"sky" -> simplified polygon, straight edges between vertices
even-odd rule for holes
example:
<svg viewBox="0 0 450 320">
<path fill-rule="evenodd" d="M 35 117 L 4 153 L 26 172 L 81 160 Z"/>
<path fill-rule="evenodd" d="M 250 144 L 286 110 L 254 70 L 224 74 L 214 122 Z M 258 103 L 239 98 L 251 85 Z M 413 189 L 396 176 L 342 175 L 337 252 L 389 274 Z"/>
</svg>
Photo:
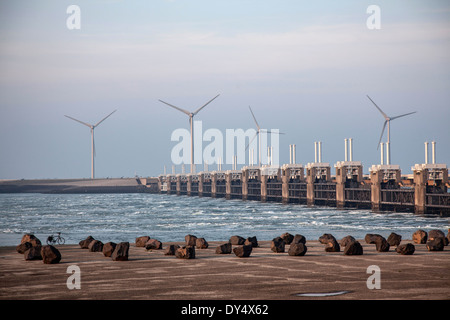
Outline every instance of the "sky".
<svg viewBox="0 0 450 320">
<path fill-rule="evenodd" d="M 220 96 L 199 112 L 194 119 L 202 121 L 203 131 L 212 128 L 225 133 L 226 129 L 255 128 L 249 105 L 262 128 L 279 130 L 279 156 L 281 164 L 289 162 L 289 144 L 296 144 L 296 161 L 305 165 L 314 161 L 314 141 L 322 141 L 322 160 L 331 164 L 344 160 L 344 138 L 353 138 L 353 160 L 362 162 L 365 173 L 380 161 L 379 141 L 384 119 L 367 97 L 368 94 L 385 113 L 392 117 L 414 111 L 418 113 L 391 121 L 391 163 L 400 165 L 403 174 L 408 174 L 416 163 L 424 163 L 424 141 L 436 141 L 436 163 L 450 164 L 450 5 L 447 1 L 357 0 L 353 1 L 243 0 L 178 0 L 126 1 L 0 0 L 0 179 L 89 178 L 91 163 L 90 129 L 63 116 L 67 115 L 88 123 L 96 123 L 113 111 L 118 110 L 95 129 L 95 169 L 97 178 L 115 177 L 156 176 L 172 167 L 171 151 L 178 142 L 171 141 L 172 131 L 181 128 L 190 129 L 188 116 L 158 101 L 162 100 L 192 112 L 220 93 Z M 72 4 L 79 7 L 79 29 L 67 28 L 74 20 L 73 11 L 66 12 Z M 374 21 L 373 11 L 367 11 L 371 4 L 379 7 L 379 19 Z M 368 24 L 379 23 L 380 29 L 368 28 Z M 232 169 L 228 163 L 223 169 Z"/>
</svg>

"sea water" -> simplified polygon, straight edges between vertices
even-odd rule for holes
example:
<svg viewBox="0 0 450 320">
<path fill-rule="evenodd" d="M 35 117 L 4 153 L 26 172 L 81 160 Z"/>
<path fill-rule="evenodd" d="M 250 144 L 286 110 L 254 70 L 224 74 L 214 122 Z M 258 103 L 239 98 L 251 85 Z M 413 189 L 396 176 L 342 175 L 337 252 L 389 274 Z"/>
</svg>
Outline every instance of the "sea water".
<svg viewBox="0 0 450 320">
<path fill-rule="evenodd" d="M 307 240 L 317 240 L 323 233 L 331 233 L 338 239 L 348 235 L 362 240 L 367 233 L 378 233 L 387 238 L 391 232 L 402 235 L 403 239 L 411 239 L 413 232 L 420 228 L 425 230 L 440 229 L 446 233 L 450 225 L 449 219 L 437 216 L 417 215 L 410 213 L 375 213 L 368 210 L 344 209 L 343 210 L 327 207 L 309 207 L 305 205 L 252 201 L 232 200 L 143 193 L 136 194 L 0 194 L 0 246 L 17 245 L 24 233 L 33 233 L 44 242 L 46 237 L 59 231 L 66 240 L 66 244 L 75 244 L 89 236 L 104 242 L 112 241 L 117 242 L 125 241 L 134 242 L 136 237 L 147 235 L 163 242 L 176 241 L 184 241 L 185 235 L 192 234 L 210 241 L 227 241 L 233 234 L 245 237 L 256 236 L 258 240 L 270 240 L 286 232 L 304 235 Z"/>
</svg>

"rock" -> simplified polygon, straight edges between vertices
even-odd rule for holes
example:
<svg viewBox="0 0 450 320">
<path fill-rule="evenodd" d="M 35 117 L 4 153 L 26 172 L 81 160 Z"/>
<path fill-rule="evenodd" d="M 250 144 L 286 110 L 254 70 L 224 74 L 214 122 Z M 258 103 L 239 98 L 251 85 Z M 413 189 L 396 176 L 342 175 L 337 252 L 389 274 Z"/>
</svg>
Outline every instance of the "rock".
<svg viewBox="0 0 450 320">
<path fill-rule="evenodd" d="M 335 238 L 334 240 L 330 240 L 325 246 L 325 251 L 328 252 L 340 252 L 340 248 L 339 244 Z"/>
<path fill-rule="evenodd" d="M 88 236 L 85 240 L 80 241 L 79 244 L 82 250 L 83 249 L 89 249 L 89 244 L 94 240 L 95 240 L 92 236 Z"/>
<path fill-rule="evenodd" d="M 195 247 L 193 246 L 183 246 L 185 247 L 178 248 L 175 253 L 175 255 L 177 258 L 184 259 L 195 259 Z"/>
<path fill-rule="evenodd" d="M 281 253 L 285 252 L 285 242 L 281 237 L 277 237 L 273 239 L 271 243 L 271 249 L 272 251 L 277 253 Z"/>
<path fill-rule="evenodd" d="M 443 231 L 437 229 L 433 229 L 428 232 L 428 240 L 433 240 L 438 237 L 442 237 L 445 238 L 445 236 L 444 232 L 441 232 Z"/>
<path fill-rule="evenodd" d="M 292 242 L 288 251 L 289 256 L 303 256 L 306 254 L 307 250 L 307 248 L 305 244 L 301 242 L 297 243 Z"/>
<path fill-rule="evenodd" d="M 16 247 L 16 251 L 21 254 L 24 254 L 25 252 L 26 251 L 32 247 L 33 247 L 31 243 L 29 242 L 24 242 L 20 244 Z"/>
<path fill-rule="evenodd" d="M 24 252 L 24 256 L 25 260 L 42 260 L 41 249 L 43 248 L 40 246 L 33 246 Z"/>
<path fill-rule="evenodd" d="M 400 245 L 402 238 L 402 236 L 392 232 L 389 236 L 387 240 L 390 246 L 396 246 Z"/>
<path fill-rule="evenodd" d="M 296 234 L 293 239 L 293 240 L 291 244 L 292 246 L 292 243 L 297 244 L 297 243 L 301 243 L 306 244 L 306 239 L 303 235 L 297 234 Z"/>
<path fill-rule="evenodd" d="M 41 250 L 41 254 L 43 262 L 46 264 L 54 264 L 59 263 L 61 259 L 61 255 L 58 249 L 51 245 L 45 245 L 47 246 L 42 246 Z"/>
<path fill-rule="evenodd" d="M 370 234 L 366 234 L 365 238 L 365 242 L 368 244 L 374 244 L 375 242 L 376 237 L 374 236 L 378 236 L 380 235 Z"/>
<path fill-rule="evenodd" d="M 377 234 L 373 236 L 375 238 L 374 242 L 376 246 L 376 250 L 379 252 L 388 252 L 390 247 L 390 246 L 386 239 L 380 235 Z"/>
<path fill-rule="evenodd" d="M 347 236 L 346 236 L 340 240 L 339 244 L 344 247 L 348 246 L 351 243 L 356 241 L 356 240 L 353 236 L 349 235 Z M 344 253 L 345 255 L 345 250 Z"/>
<path fill-rule="evenodd" d="M 111 257 L 117 245 L 116 243 L 112 242 L 108 242 L 104 244 L 103 247 L 102 251 L 105 257 Z"/>
<path fill-rule="evenodd" d="M 207 249 L 208 247 L 208 242 L 203 238 L 198 238 L 196 241 L 196 248 L 199 249 Z"/>
<path fill-rule="evenodd" d="M 135 240 L 135 246 L 138 247 L 145 247 L 146 243 L 150 240 L 150 237 L 148 236 L 140 236 L 142 237 L 137 237 Z"/>
<path fill-rule="evenodd" d="M 326 245 L 325 247 L 325 251 L 328 252 L 340 252 L 340 248 L 339 244 L 333 235 L 329 234 L 324 234 L 320 237 L 319 238 L 319 242 Z"/>
<path fill-rule="evenodd" d="M 146 250 L 158 250 L 162 249 L 162 242 L 156 239 L 149 239 L 145 245 Z"/>
<path fill-rule="evenodd" d="M 128 260 L 129 248 L 129 242 L 121 242 L 117 244 L 111 256 L 112 260 L 115 261 L 126 261 Z"/>
<path fill-rule="evenodd" d="M 443 251 L 445 245 L 444 242 L 444 238 L 440 237 L 437 237 L 432 240 L 429 240 L 426 244 L 427 249 L 430 251 Z"/>
<path fill-rule="evenodd" d="M 252 245 L 252 247 L 257 247 L 259 246 L 258 243 L 256 236 L 252 237 L 249 237 L 245 240 L 244 245 Z"/>
<path fill-rule="evenodd" d="M 415 251 L 415 247 L 413 244 L 409 243 L 408 243 L 406 244 L 405 244 L 397 246 L 396 251 L 398 253 L 404 255 L 412 255 Z"/>
<path fill-rule="evenodd" d="M 26 234 L 22 237 L 21 242 L 21 244 L 27 242 L 31 243 L 32 246 L 42 246 L 42 244 L 40 240 L 32 234 Z"/>
<path fill-rule="evenodd" d="M 344 255 L 363 255 L 363 249 L 361 245 L 358 241 L 354 240 L 356 241 L 347 241 L 345 247 L 344 251 Z"/>
<path fill-rule="evenodd" d="M 336 241 L 335 237 L 333 235 L 329 234 L 324 234 L 320 237 L 319 238 L 319 242 L 323 244 L 327 244 L 331 241 Z"/>
<path fill-rule="evenodd" d="M 167 246 L 164 252 L 164 255 L 175 255 L 177 249 L 180 248 L 178 245 L 172 245 L 174 244 Z"/>
<path fill-rule="evenodd" d="M 103 243 L 101 241 L 97 240 L 94 240 L 89 243 L 88 248 L 90 252 L 102 252 L 103 248 Z"/>
<path fill-rule="evenodd" d="M 447 246 L 448 244 L 448 240 L 445 235 L 442 231 L 437 229 L 433 229 L 428 232 L 428 240 L 434 240 L 436 238 L 440 237 L 444 239 L 444 245 Z"/>
<path fill-rule="evenodd" d="M 233 249 L 234 254 L 238 257 L 242 258 L 243 257 L 249 257 L 252 251 L 252 245 L 242 245 L 244 246 L 240 246 Z"/>
<path fill-rule="evenodd" d="M 245 243 L 245 239 L 244 238 L 240 236 L 235 235 L 230 237 L 229 242 L 233 245 L 243 245 Z"/>
<path fill-rule="evenodd" d="M 421 229 L 419 229 L 413 233 L 412 238 L 414 242 L 414 243 L 419 244 L 425 244 L 427 241 L 427 232 Z"/>
<path fill-rule="evenodd" d="M 232 244 L 230 242 L 218 246 L 217 248 L 216 246 L 216 254 L 231 254 L 232 250 Z"/>
<path fill-rule="evenodd" d="M 294 238 L 295 237 L 291 234 L 286 232 L 287 233 L 285 233 L 280 236 L 284 241 L 287 244 L 291 244 Z"/>
<path fill-rule="evenodd" d="M 386 239 L 382 237 L 375 242 L 376 246 L 376 250 L 379 252 L 388 252 L 390 248 L 390 246 Z"/>
<path fill-rule="evenodd" d="M 191 235 L 189 234 L 185 236 L 186 247 L 187 246 L 195 246 L 196 244 L 197 237 L 193 235 Z"/>
<path fill-rule="evenodd" d="M 390 247 L 389 243 L 388 243 L 384 237 L 378 234 L 367 234 L 365 237 L 365 239 L 366 243 L 371 244 L 375 244 L 376 246 L 376 250 L 379 252 L 388 252 Z"/>
</svg>

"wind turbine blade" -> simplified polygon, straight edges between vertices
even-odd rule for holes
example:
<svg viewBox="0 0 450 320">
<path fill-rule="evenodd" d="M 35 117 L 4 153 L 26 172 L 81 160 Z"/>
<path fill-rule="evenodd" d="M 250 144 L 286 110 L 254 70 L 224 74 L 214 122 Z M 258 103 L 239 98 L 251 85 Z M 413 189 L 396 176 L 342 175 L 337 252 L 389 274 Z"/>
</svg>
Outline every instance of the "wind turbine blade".
<svg viewBox="0 0 450 320">
<path fill-rule="evenodd" d="M 66 115 L 64 116 L 66 117 L 73 120 L 78 122 L 86 126 L 87 126 L 92 129 L 93 126 L 92 125 L 81 121 Z"/>
<path fill-rule="evenodd" d="M 397 116 L 390 118 L 390 120 L 392 120 L 402 117 L 412 114 L 417 113 L 415 112 L 411 112 L 409 113 Z"/>
<path fill-rule="evenodd" d="M 250 141 L 246 147 L 245 151 L 246 150 L 247 152 L 247 148 L 248 149 L 250 145 L 258 134 L 260 132 L 256 132 L 256 133 Z"/>
<path fill-rule="evenodd" d="M 97 123 L 97 124 L 94 125 L 94 127 L 96 127 L 102 122 L 105 120 L 115 112 L 117 111 L 117 109 L 115 110 L 108 115 Z"/>
<path fill-rule="evenodd" d="M 282 134 L 286 134 L 282 132 L 273 131 L 273 133 L 271 130 L 265 129 L 261 129 L 261 131 L 265 131 L 267 133 Z"/>
<path fill-rule="evenodd" d="M 380 109 L 382 108 L 379 108 L 371 98 L 367 95 L 367 96 L 369 99 L 375 106 L 380 112 L 384 117 L 386 121 L 387 120 L 390 118 Z"/>
<path fill-rule="evenodd" d="M 378 150 L 383 136 L 385 128 L 386 128 L 386 125 L 388 121 L 387 119 L 384 123 L 381 134 L 378 145 L 377 150 Z"/>
<path fill-rule="evenodd" d="M 206 103 L 206 104 L 199 108 L 194 112 L 193 111 L 193 115 L 195 115 L 201 110 L 214 100 L 221 94 L 219 94 L 212 99 Z"/>
<path fill-rule="evenodd" d="M 161 102 L 167 105 L 180 111 L 188 115 L 189 116 L 190 116 L 190 112 L 181 108 L 175 106 L 161 100 L 158 100 Z"/>
<path fill-rule="evenodd" d="M 258 131 L 260 130 L 260 127 L 254 115 L 250 106 L 249 107 L 250 111 L 256 124 Z"/>
</svg>

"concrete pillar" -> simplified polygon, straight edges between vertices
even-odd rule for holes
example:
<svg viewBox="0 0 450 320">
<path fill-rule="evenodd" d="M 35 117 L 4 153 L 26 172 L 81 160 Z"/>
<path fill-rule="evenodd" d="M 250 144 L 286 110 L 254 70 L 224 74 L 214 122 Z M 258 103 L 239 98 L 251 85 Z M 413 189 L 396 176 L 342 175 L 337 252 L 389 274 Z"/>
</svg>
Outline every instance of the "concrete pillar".
<svg viewBox="0 0 450 320">
<path fill-rule="evenodd" d="M 428 177 L 428 170 L 424 168 L 413 171 L 414 179 L 414 186 L 415 190 L 414 194 L 415 212 L 417 214 L 422 214 L 426 213 L 426 189 Z"/>
<path fill-rule="evenodd" d="M 289 203 L 289 190 L 290 172 L 290 168 L 288 167 L 281 169 L 282 189 L 282 203 Z"/>
<path fill-rule="evenodd" d="M 336 167 L 336 204 L 337 208 L 344 208 L 345 206 L 345 184 L 347 180 L 347 174 L 346 176 L 347 171 L 347 167 L 344 165 L 345 166 L 340 166 Z"/>
<path fill-rule="evenodd" d="M 371 197 L 372 211 L 377 212 L 381 210 L 381 183 L 383 179 L 383 173 L 379 170 L 372 170 L 374 171 L 370 171 L 371 189 Z"/>
<path fill-rule="evenodd" d="M 179 175 L 177 175 L 176 180 L 176 191 L 177 195 L 180 195 L 181 193 L 181 176 Z"/>
<path fill-rule="evenodd" d="M 228 171 L 225 175 L 226 191 L 226 196 L 225 194 L 226 199 L 231 199 L 231 188 L 232 174 L 229 172 Z"/>
<path fill-rule="evenodd" d="M 211 173 L 211 196 L 212 198 L 216 198 L 216 190 L 217 174 L 215 173 Z"/>
<path fill-rule="evenodd" d="M 198 176 L 198 196 L 201 197 L 203 196 L 203 187 L 204 175 L 203 173 L 199 173 Z"/>
<path fill-rule="evenodd" d="M 191 196 L 192 184 L 192 175 L 187 175 L 187 195 L 190 196 Z"/>
<path fill-rule="evenodd" d="M 268 176 L 264 174 L 262 174 L 260 175 L 261 187 L 261 200 L 262 202 L 266 202 L 267 200 L 267 184 Z"/>
<path fill-rule="evenodd" d="M 316 173 L 316 168 L 314 167 L 308 167 L 306 173 L 307 171 L 307 178 L 306 176 L 307 186 L 307 205 L 313 205 L 315 204 L 314 193 L 314 185 Z"/>
<path fill-rule="evenodd" d="M 172 189 L 172 176 L 170 175 L 168 175 L 166 179 L 167 183 L 167 194 L 172 194 L 171 187 Z"/>
<path fill-rule="evenodd" d="M 243 169 L 242 172 L 242 182 L 241 180 L 242 188 L 242 200 L 247 200 L 248 198 L 248 169 Z"/>
</svg>

